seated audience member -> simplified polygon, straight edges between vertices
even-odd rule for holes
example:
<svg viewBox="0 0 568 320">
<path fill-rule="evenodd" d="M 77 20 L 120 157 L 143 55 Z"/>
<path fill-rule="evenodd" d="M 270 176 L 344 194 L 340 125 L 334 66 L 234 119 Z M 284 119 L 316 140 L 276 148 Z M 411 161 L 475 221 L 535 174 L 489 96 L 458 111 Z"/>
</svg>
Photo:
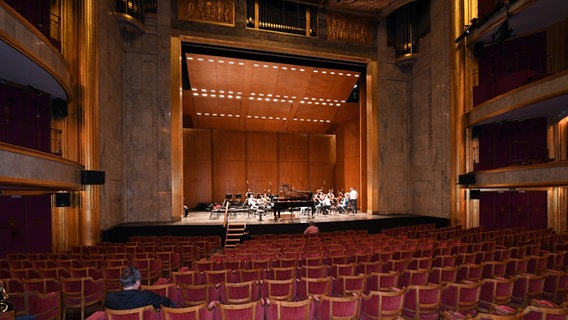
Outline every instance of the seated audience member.
<svg viewBox="0 0 568 320">
<path fill-rule="evenodd" d="M 319 230 L 317 226 L 316 227 L 314 221 L 310 221 L 309 224 L 309 226 L 305 229 L 304 234 L 306 236 L 314 236 L 319 234 Z"/>
<path fill-rule="evenodd" d="M 151 291 L 139 290 L 141 283 L 141 275 L 139 270 L 135 267 L 128 267 L 121 273 L 121 281 L 123 290 L 118 292 L 109 293 L 106 297 L 104 304 L 105 308 L 116 310 L 124 310 L 153 305 L 154 308 L 159 309 L 162 305 L 168 307 L 174 307 L 173 302 L 167 297 L 161 296 Z"/>
</svg>

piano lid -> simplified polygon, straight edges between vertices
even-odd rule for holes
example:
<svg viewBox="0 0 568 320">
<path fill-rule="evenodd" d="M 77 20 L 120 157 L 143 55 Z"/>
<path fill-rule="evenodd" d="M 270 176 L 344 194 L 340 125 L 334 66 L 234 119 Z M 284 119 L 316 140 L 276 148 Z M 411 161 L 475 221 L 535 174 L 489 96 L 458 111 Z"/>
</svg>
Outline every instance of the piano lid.
<svg viewBox="0 0 568 320">
<path fill-rule="evenodd" d="M 307 191 L 295 190 L 294 188 L 287 184 L 282 184 L 278 199 L 295 200 L 312 200 L 312 197 L 313 193 L 309 191 Z"/>
</svg>

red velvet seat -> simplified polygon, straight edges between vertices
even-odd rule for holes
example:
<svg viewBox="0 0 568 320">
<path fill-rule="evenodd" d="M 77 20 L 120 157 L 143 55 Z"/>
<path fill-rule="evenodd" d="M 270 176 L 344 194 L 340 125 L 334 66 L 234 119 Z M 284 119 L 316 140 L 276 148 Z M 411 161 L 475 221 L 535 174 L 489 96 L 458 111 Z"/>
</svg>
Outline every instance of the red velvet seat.
<svg viewBox="0 0 568 320">
<path fill-rule="evenodd" d="M 147 306 L 133 309 L 121 310 L 104 309 L 105 315 L 105 319 L 108 320 L 160 320 L 160 313 L 151 305 Z"/>
<path fill-rule="evenodd" d="M 202 304 L 192 307 L 177 308 L 163 307 L 161 309 L 162 320 L 214 320 L 214 313 L 212 309 L 209 309 L 207 304 Z"/>
<path fill-rule="evenodd" d="M 27 292 L 34 291 L 41 292 L 39 293 L 45 294 L 51 292 L 55 292 L 59 293 L 61 290 L 61 283 L 57 280 L 53 278 L 39 278 L 36 279 L 23 280 L 24 287 Z"/>
<path fill-rule="evenodd" d="M 398 285 L 396 286 L 400 288 L 405 287 L 411 285 L 425 285 L 428 283 L 429 273 L 429 269 L 419 269 L 415 270 L 409 269 L 400 273 L 398 280 Z"/>
<path fill-rule="evenodd" d="M 467 282 L 465 283 L 448 283 L 442 288 L 441 295 L 441 304 L 440 309 L 443 311 L 455 311 L 465 313 L 476 310 L 478 305 L 481 291 L 481 282 Z"/>
<path fill-rule="evenodd" d="M 361 311 L 360 318 L 364 320 L 377 319 L 396 319 L 402 315 L 403 310 L 405 289 L 398 289 L 394 288 L 390 290 L 372 291 L 367 295 L 361 296 Z"/>
<path fill-rule="evenodd" d="M 510 303 L 512 295 L 514 282 L 513 278 L 509 279 L 505 278 L 497 278 L 495 279 L 483 279 L 478 308 L 481 311 L 488 311 L 492 305 L 506 305 Z"/>
<path fill-rule="evenodd" d="M 265 279 L 266 273 L 266 269 L 262 268 L 256 268 L 252 269 L 241 269 L 237 270 L 237 277 L 239 282 L 244 282 L 253 280 L 259 282 Z"/>
<path fill-rule="evenodd" d="M 465 280 L 474 281 L 481 281 L 483 277 L 483 264 L 463 264 L 458 267 L 456 281 L 461 281 Z"/>
<path fill-rule="evenodd" d="M 337 277 L 343 275 L 348 275 L 350 276 L 355 275 L 356 270 L 356 266 L 355 263 L 349 263 L 347 264 L 332 264 L 329 268 L 329 275 L 333 277 Z"/>
<path fill-rule="evenodd" d="M 198 305 L 203 304 L 208 304 L 212 302 L 220 299 L 220 289 L 214 285 L 210 284 L 181 284 L 179 288 L 181 292 L 182 306 L 189 307 Z"/>
<path fill-rule="evenodd" d="M 454 282 L 456 282 L 457 278 L 458 267 L 454 266 L 448 266 L 446 267 L 434 267 L 429 270 L 428 282 L 436 284 L 444 284 Z"/>
<path fill-rule="evenodd" d="M 240 319 L 253 320 L 264 320 L 265 316 L 264 307 L 261 300 L 257 300 L 257 301 L 249 303 L 232 305 L 228 305 L 217 302 L 215 307 L 217 308 L 216 312 L 221 320 L 236 320 Z"/>
<path fill-rule="evenodd" d="M 296 296 L 296 279 L 278 280 L 273 280 L 267 279 L 262 281 L 261 288 L 261 298 L 267 298 L 271 300 L 292 301 Z"/>
<path fill-rule="evenodd" d="M 331 295 L 331 277 L 321 278 L 309 278 L 301 277 L 297 284 L 297 299 L 300 300 L 306 299 L 310 296 L 316 296 Z"/>
<path fill-rule="evenodd" d="M 358 275 L 344 275 L 333 278 L 332 285 L 332 294 L 335 296 L 349 296 L 357 294 L 358 295 L 365 293 L 367 275 L 361 274 Z"/>
<path fill-rule="evenodd" d="M 224 304 L 238 304 L 249 303 L 260 299 L 260 291 L 259 282 L 254 280 L 250 281 L 234 283 L 229 283 L 227 282 L 221 283 L 220 292 L 221 302 Z"/>
<path fill-rule="evenodd" d="M 79 278 L 60 278 L 62 290 L 63 320 L 66 320 L 67 311 L 68 309 L 75 308 L 80 309 L 81 315 L 81 319 L 84 319 L 85 307 L 98 304 L 102 304 L 105 296 L 105 287 L 103 279 L 94 280 L 89 277 L 83 277 Z"/>
<path fill-rule="evenodd" d="M 192 270 L 188 271 L 173 271 L 171 274 L 171 278 L 174 283 L 178 286 L 182 284 L 201 284 L 202 280 L 202 276 L 196 271 Z"/>
<path fill-rule="evenodd" d="M 273 267 L 273 268 L 267 271 L 267 278 L 275 280 L 295 279 L 296 277 L 296 268 L 294 267 Z"/>
<path fill-rule="evenodd" d="M 367 276 L 367 291 L 378 291 L 382 289 L 391 289 L 389 288 L 397 287 L 398 283 L 399 276 L 400 272 L 392 271 L 390 272 L 386 272 L 372 273 Z"/>
<path fill-rule="evenodd" d="M 568 292 L 568 272 L 554 270 L 550 270 L 550 271 L 546 273 L 546 277 L 543 292 L 543 296 L 547 299 L 551 300 L 557 303 L 560 303 L 566 299 Z"/>
<path fill-rule="evenodd" d="M 350 319 L 355 320 L 359 319 L 361 300 L 359 296 L 339 297 L 333 297 L 324 295 L 316 298 L 316 304 L 315 308 L 314 319 L 322 320 L 333 319 Z"/>
<path fill-rule="evenodd" d="M 104 266 L 101 268 L 105 286 L 105 290 L 107 293 L 120 291 L 122 288 L 121 278 L 122 270 L 125 268 L 121 266 L 112 266 L 110 267 Z"/>
<path fill-rule="evenodd" d="M 302 266 L 299 271 L 299 277 L 314 278 L 320 278 L 327 277 L 328 274 L 327 265 L 305 265 L 307 266 Z M 354 269 L 354 264 L 353 267 Z"/>
<path fill-rule="evenodd" d="M 28 304 L 29 309 L 27 313 L 35 318 L 35 320 L 45 320 L 60 319 L 61 313 L 61 300 L 60 292 L 50 292 L 45 294 L 37 292 L 32 292 L 27 294 Z"/>
<path fill-rule="evenodd" d="M 513 287 L 513 291 L 511 299 L 511 305 L 523 308 L 529 305 L 530 301 L 534 299 L 541 299 L 543 294 L 546 275 L 540 275 L 528 274 L 524 273 L 526 274 L 521 274 L 515 277 L 515 281 Z"/>
<path fill-rule="evenodd" d="M 140 289 L 150 291 L 155 293 L 161 296 L 164 296 L 169 298 L 173 301 L 175 305 L 182 305 L 181 293 L 177 287 L 174 283 L 165 283 L 167 284 L 153 285 L 141 285 Z"/>
<path fill-rule="evenodd" d="M 531 305 L 526 307 L 523 311 L 523 315 L 522 320 L 564 320 L 568 319 L 568 308 L 564 307 L 540 307 Z"/>
<path fill-rule="evenodd" d="M 410 286 L 406 288 L 404 302 L 403 315 L 405 318 L 420 319 L 438 319 L 439 315 L 441 300 L 441 284 L 431 284 L 426 286 Z"/>
<path fill-rule="evenodd" d="M 310 297 L 304 300 L 298 301 L 283 301 L 271 299 L 266 299 L 265 312 L 266 320 L 278 320 L 282 319 L 291 320 L 309 320 L 314 319 L 314 315 L 315 307 L 313 299 Z"/>
</svg>

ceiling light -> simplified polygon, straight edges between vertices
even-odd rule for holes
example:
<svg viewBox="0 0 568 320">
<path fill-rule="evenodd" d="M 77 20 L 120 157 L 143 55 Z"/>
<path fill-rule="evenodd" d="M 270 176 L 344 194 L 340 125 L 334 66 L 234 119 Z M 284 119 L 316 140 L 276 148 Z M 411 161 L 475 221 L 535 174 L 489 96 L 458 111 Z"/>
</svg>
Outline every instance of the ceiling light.
<svg viewBox="0 0 568 320">
<path fill-rule="evenodd" d="M 238 114 L 235 115 L 236 118 L 240 118 L 240 115 Z"/>
<path fill-rule="evenodd" d="M 199 112 L 197 112 L 196 115 L 201 116 L 201 113 Z"/>
</svg>

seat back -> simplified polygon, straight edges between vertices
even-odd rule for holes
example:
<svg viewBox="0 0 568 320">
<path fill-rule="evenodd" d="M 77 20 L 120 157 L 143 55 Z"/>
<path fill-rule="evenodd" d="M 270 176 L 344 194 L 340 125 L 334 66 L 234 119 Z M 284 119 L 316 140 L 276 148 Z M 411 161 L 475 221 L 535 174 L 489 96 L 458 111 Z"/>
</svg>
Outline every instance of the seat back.
<svg viewBox="0 0 568 320">
<path fill-rule="evenodd" d="M 250 281 L 234 283 L 222 283 L 220 289 L 221 299 L 222 303 L 229 304 L 236 304 L 249 303 L 257 300 L 260 298 L 260 294 L 259 283 L 254 280 Z"/>
<path fill-rule="evenodd" d="M 28 314 L 32 316 L 36 319 L 60 319 L 61 310 L 60 305 L 61 307 L 60 292 L 50 292 L 45 294 L 38 292 L 27 292 L 28 306 Z"/>
<path fill-rule="evenodd" d="M 296 296 L 296 279 L 279 280 L 275 280 L 267 279 L 262 282 L 261 289 L 261 298 L 268 298 L 271 300 L 288 301 L 292 301 Z"/>
<path fill-rule="evenodd" d="M 408 286 L 406 289 L 404 301 L 403 315 L 406 317 L 418 319 L 435 317 L 439 314 L 441 301 L 441 284 L 430 284 L 425 286 Z"/>
<path fill-rule="evenodd" d="M 216 304 L 217 311 L 220 316 L 221 320 L 245 319 L 249 320 L 263 320 L 265 316 L 264 308 L 260 300 L 250 303 L 231 305 L 222 304 L 217 301 Z"/>
<path fill-rule="evenodd" d="M 312 296 L 307 299 L 299 301 L 289 301 L 271 300 L 266 306 L 265 311 L 266 315 L 266 319 L 308 320 L 314 319 L 314 312 L 315 308 Z"/>
<path fill-rule="evenodd" d="M 397 317 L 401 316 L 403 311 L 404 301 L 405 289 L 394 288 L 390 290 L 372 291 L 367 295 L 363 295 L 361 298 L 361 314 L 370 319 L 397 319 Z"/>
<path fill-rule="evenodd" d="M 123 310 L 116 310 L 105 308 L 104 313 L 105 311 L 105 320 L 159 320 L 160 316 L 159 312 L 154 309 L 152 305 L 138 308 Z"/>
<path fill-rule="evenodd" d="M 331 295 L 331 277 L 319 278 L 309 278 L 301 277 L 297 285 L 297 297 L 301 300 L 306 299 L 310 296 L 316 296 Z"/>
<path fill-rule="evenodd" d="M 366 281 L 367 277 L 363 273 L 358 275 L 353 275 L 339 276 L 333 279 L 333 284 L 332 291 L 334 295 L 341 296 L 348 296 L 356 294 L 361 294 L 365 292 L 366 285 Z"/>
<path fill-rule="evenodd" d="M 361 300 L 359 296 L 340 297 L 321 296 L 319 302 L 316 304 L 315 313 L 317 319 L 350 319 L 355 320 L 359 319 Z"/>
<path fill-rule="evenodd" d="M 179 291 L 174 283 L 165 283 L 167 284 L 155 285 L 141 285 L 140 289 L 153 292 L 161 296 L 167 297 L 177 305 L 181 304 L 181 295 Z"/>
<path fill-rule="evenodd" d="M 174 308 L 162 306 L 161 311 L 162 319 L 165 320 L 212 320 L 214 315 L 212 310 L 209 310 L 207 304 L 201 304 L 196 306 L 190 307 Z"/>
<path fill-rule="evenodd" d="M 367 276 L 367 287 L 366 285 L 368 291 L 378 291 L 382 289 L 387 289 L 397 287 L 398 283 L 399 275 L 400 273 L 396 271 L 392 271 L 390 272 L 384 272 L 372 273 Z"/>
<path fill-rule="evenodd" d="M 442 287 L 441 298 L 441 311 L 456 311 L 458 312 L 476 310 L 478 305 L 481 291 L 481 282 L 469 282 L 465 283 L 449 283 Z"/>
<path fill-rule="evenodd" d="M 180 286 L 182 305 L 186 307 L 195 306 L 201 304 L 209 304 L 210 302 L 218 300 L 220 297 L 220 293 L 218 288 L 213 285 L 209 284 L 181 284 Z"/>
</svg>

